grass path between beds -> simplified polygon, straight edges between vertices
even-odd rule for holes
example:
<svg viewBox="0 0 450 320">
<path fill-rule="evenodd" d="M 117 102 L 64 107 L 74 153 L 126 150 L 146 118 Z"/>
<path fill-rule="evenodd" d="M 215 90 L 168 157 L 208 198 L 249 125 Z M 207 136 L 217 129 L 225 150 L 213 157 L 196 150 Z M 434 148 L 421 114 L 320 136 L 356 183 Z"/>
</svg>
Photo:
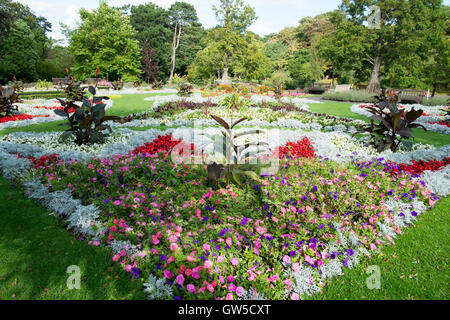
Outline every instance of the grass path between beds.
<svg viewBox="0 0 450 320">
<path fill-rule="evenodd" d="M 84 241 L 77 240 L 75 236 L 66 230 L 58 220 L 33 200 L 26 198 L 18 187 L 12 187 L 10 182 L 0 176 L 0 218 L 2 222 L 0 226 L 0 300 L 12 299 L 29 300 L 53 299 L 64 300 L 70 300 L 147 299 L 142 290 L 142 282 L 134 279 L 111 260 L 109 252 L 106 248 L 100 248 L 89 245 Z M 80 289 L 69 290 L 67 286 L 67 280 L 72 273 L 67 273 L 67 268 L 72 265 L 79 266 L 81 273 Z"/>
</svg>

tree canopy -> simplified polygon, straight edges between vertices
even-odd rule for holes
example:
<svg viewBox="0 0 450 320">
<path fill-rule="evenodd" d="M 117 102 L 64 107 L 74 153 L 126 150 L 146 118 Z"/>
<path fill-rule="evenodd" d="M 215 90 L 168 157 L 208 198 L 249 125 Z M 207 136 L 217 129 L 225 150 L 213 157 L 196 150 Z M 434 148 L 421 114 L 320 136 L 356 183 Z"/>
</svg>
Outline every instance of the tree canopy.
<svg viewBox="0 0 450 320">
<path fill-rule="evenodd" d="M 110 80 L 121 79 L 132 79 L 137 77 L 140 73 L 140 50 L 138 41 L 136 40 L 137 32 L 130 24 L 130 18 L 120 9 L 108 6 L 106 2 L 102 0 L 98 8 L 90 12 L 84 8 L 80 10 L 81 23 L 79 27 L 69 33 L 70 37 L 70 42 L 69 49 L 74 58 L 74 66 L 72 70 L 77 77 L 82 79 L 94 76 L 96 69 L 99 68 L 103 77 L 108 76 Z"/>
</svg>

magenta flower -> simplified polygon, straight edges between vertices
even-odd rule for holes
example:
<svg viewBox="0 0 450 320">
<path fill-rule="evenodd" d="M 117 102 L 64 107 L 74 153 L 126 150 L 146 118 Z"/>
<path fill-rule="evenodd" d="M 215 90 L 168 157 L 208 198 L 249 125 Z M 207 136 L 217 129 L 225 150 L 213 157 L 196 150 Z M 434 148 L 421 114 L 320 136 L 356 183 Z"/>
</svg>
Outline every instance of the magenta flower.
<svg viewBox="0 0 450 320">
<path fill-rule="evenodd" d="M 245 293 L 245 289 L 243 287 L 239 286 L 240 287 L 237 287 L 235 291 L 237 295 L 238 296 L 240 297 L 241 296 Z"/>
<path fill-rule="evenodd" d="M 177 276 L 175 281 L 176 281 L 177 284 L 182 286 L 185 280 L 184 276 L 181 274 Z"/>
<path fill-rule="evenodd" d="M 172 278 L 173 275 L 172 275 L 171 271 L 167 270 L 164 270 L 164 277 L 166 277 L 168 279 Z"/>
<path fill-rule="evenodd" d="M 195 293 L 196 290 L 194 285 L 192 284 L 188 284 L 187 287 L 186 287 L 189 292 L 194 293 Z"/>
</svg>

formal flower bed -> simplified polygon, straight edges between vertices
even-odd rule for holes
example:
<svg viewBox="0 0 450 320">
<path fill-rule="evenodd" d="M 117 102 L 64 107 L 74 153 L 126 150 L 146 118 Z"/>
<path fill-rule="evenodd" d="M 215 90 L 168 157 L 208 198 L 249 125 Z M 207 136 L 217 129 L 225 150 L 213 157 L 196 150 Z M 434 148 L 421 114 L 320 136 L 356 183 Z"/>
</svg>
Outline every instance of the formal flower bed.
<svg viewBox="0 0 450 320">
<path fill-rule="evenodd" d="M 238 118 L 245 117 L 249 119 L 241 124 L 247 126 L 261 126 L 285 128 L 293 128 L 314 129 L 319 130 L 323 127 L 328 131 L 340 131 L 357 132 L 355 127 L 365 123 L 359 120 L 354 120 L 336 117 L 324 114 L 315 113 L 308 111 L 308 106 L 301 99 L 293 100 L 283 100 L 280 102 L 255 98 L 260 96 L 253 96 L 250 105 L 237 111 L 232 117 Z M 150 111 L 134 115 L 126 118 L 127 123 L 117 124 L 113 126 L 122 127 L 147 126 L 163 125 L 172 126 L 186 126 L 193 125 L 195 121 L 200 124 L 211 126 L 216 124 L 210 115 L 213 114 L 220 117 L 228 119 L 230 116 L 230 111 L 224 107 L 218 106 L 219 100 L 212 100 L 196 97 L 185 99 L 181 99 L 175 96 L 166 96 L 156 100 Z"/>
<path fill-rule="evenodd" d="M 201 135 L 211 136 L 221 134 L 218 128 L 180 128 L 139 132 L 117 127 L 104 145 L 77 146 L 73 141 L 59 143 L 59 133 L 17 133 L 0 137 L 0 168 L 6 178 L 21 180 L 29 197 L 37 199 L 53 213 L 64 219 L 67 227 L 95 246 L 111 247 L 111 259 L 142 284 L 150 299 L 297 299 L 319 292 L 327 279 L 340 275 L 348 268 L 353 268 L 363 259 L 379 252 L 380 248 L 393 243 L 395 237 L 438 201 L 437 195 L 450 194 L 450 146 L 438 148 L 429 145 L 415 144 L 412 151 L 401 149 L 396 155 L 389 151 L 380 154 L 364 145 L 366 137 L 356 139 L 347 134 L 357 122 L 310 113 L 302 102 L 283 101 L 282 105 L 258 96 L 252 96 L 253 106 L 243 110 L 242 116 L 256 117 L 242 124 L 260 127 L 264 124 L 286 128 L 301 128 L 294 130 L 269 129 L 259 135 L 239 137 L 237 144 L 266 141 L 272 154 L 280 159 L 278 172 L 259 176 L 260 181 L 243 178 L 240 184 L 214 186 L 208 180 L 206 164 L 174 163 L 169 154 L 176 147 L 195 150 L 195 154 L 210 153 L 211 141 Z M 197 96 L 183 101 L 186 111 L 164 107 L 181 99 L 168 96 L 156 99 L 150 114 L 157 110 L 176 125 L 185 125 L 199 119 L 208 126 L 213 123 L 204 116 L 205 102 L 219 116 L 222 111 L 213 102 Z M 131 126 L 159 120 L 143 117 L 125 124 Z M 55 105 L 41 105 L 45 111 L 52 112 Z M 273 115 L 279 115 L 270 122 L 265 118 Z M 178 156 L 187 155 L 179 150 Z"/>
<path fill-rule="evenodd" d="M 80 227 L 74 230 L 82 233 L 97 245 L 114 243 L 112 258 L 134 277 L 147 281 L 149 296 L 158 298 L 205 299 L 230 299 L 254 295 L 271 299 L 296 299 L 303 294 L 311 294 L 320 290 L 324 280 L 356 265 L 359 259 L 386 243 L 390 243 L 401 227 L 410 224 L 428 205 L 433 205 L 435 200 L 419 181 L 404 172 L 393 177 L 385 175 L 384 167 L 377 162 L 369 163 L 354 162 L 344 166 L 323 159 L 291 157 L 282 161 L 280 170 L 276 175 L 263 177 L 260 183 L 248 181 L 242 186 L 213 190 L 207 183 L 205 166 L 201 165 L 176 165 L 152 151 L 166 152 L 173 146 L 163 147 L 167 135 L 129 154 L 79 163 L 52 162 L 38 168 L 36 173 L 46 187 L 55 192 L 67 190 L 84 205 L 94 205 L 99 211 L 98 216 L 89 225 L 97 226 L 91 234 Z M 395 199 L 404 201 L 406 210 L 401 212 L 390 203 Z M 152 279 L 164 279 L 164 290 L 152 285 Z M 361 193 L 361 185 L 365 186 L 367 192 Z M 287 147 L 302 145 L 290 143 Z"/>
<path fill-rule="evenodd" d="M 66 119 L 59 116 L 54 113 L 54 110 L 63 110 L 63 109 L 58 100 L 48 100 L 36 99 L 34 100 L 30 100 L 25 103 L 21 103 L 17 104 L 18 108 L 18 114 L 11 117 L 0 118 L 0 129 L 23 127 L 33 124 L 62 120 Z M 113 103 L 113 100 L 102 101 L 106 104 L 106 110 L 112 107 Z M 74 112 L 73 109 L 68 112 Z M 78 101 L 77 104 L 81 104 Z"/>
<path fill-rule="evenodd" d="M 450 134 L 450 126 L 444 121 L 450 119 L 450 116 L 445 116 L 442 110 L 447 107 L 442 106 L 438 106 L 432 107 L 415 104 L 413 105 L 409 105 L 399 106 L 399 109 L 404 109 L 406 112 L 414 108 L 418 111 L 420 109 L 424 111 L 422 116 L 415 121 L 424 126 L 427 130 L 441 133 Z M 366 107 L 371 106 L 367 104 L 356 104 L 351 106 L 351 111 L 357 114 L 363 115 L 367 117 L 371 117 L 373 115 L 367 111 Z"/>
<path fill-rule="evenodd" d="M 94 245 L 107 245 L 112 247 L 112 260 L 120 264 L 133 277 L 141 279 L 150 298 L 167 299 L 234 299 L 238 298 L 297 299 L 302 296 L 318 292 L 326 279 L 342 273 L 345 268 L 353 268 L 361 258 L 375 251 L 384 244 L 392 243 L 394 237 L 437 200 L 425 186 L 423 181 L 400 169 L 395 175 L 386 174 L 386 161 L 379 159 L 372 161 L 360 161 L 355 158 L 350 162 L 340 164 L 316 155 L 313 145 L 307 137 L 280 145 L 280 170 L 274 175 L 261 177 L 261 182 L 247 180 L 243 185 L 213 190 L 208 183 L 205 165 L 175 165 L 164 155 L 180 141 L 172 139 L 170 135 L 160 135 L 153 141 L 146 143 L 126 154 L 118 154 L 105 158 L 93 158 L 87 162 L 63 161 L 55 154 L 37 158 L 29 157 L 34 174 L 54 196 L 60 216 L 68 220 L 68 226 L 88 239 Z M 74 204 L 64 200 L 66 192 L 90 212 L 79 209 L 70 215 L 68 207 Z"/>
</svg>

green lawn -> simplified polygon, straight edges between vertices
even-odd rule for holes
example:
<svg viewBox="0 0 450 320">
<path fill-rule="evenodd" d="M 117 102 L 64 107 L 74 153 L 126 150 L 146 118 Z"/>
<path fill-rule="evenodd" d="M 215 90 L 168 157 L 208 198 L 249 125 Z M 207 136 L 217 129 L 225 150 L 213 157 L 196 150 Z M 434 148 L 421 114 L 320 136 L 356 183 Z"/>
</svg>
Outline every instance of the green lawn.
<svg viewBox="0 0 450 320">
<path fill-rule="evenodd" d="M 78 240 L 59 223 L 56 217 L 52 216 L 33 200 L 26 198 L 18 188 L 12 187 L 10 182 L 0 177 L 0 217 L 2 222 L 0 226 L 0 300 L 9 299 L 81 299 L 85 300 L 96 299 L 146 299 L 141 282 L 133 279 L 115 263 L 111 260 L 108 250 L 104 248 L 98 248 Z M 72 265 L 78 265 L 81 270 L 81 283 L 80 290 L 75 289 L 69 290 L 66 285 L 68 277 L 67 268 Z"/>
<path fill-rule="evenodd" d="M 404 233 L 398 237 L 394 245 L 384 247 L 381 255 L 376 255 L 369 261 L 364 261 L 355 269 L 344 271 L 345 275 L 331 280 L 325 287 L 323 293 L 316 295 L 312 299 L 366 299 L 375 300 L 380 299 L 384 300 L 409 299 L 421 300 L 425 299 L 442 300 L 450 300 L 450 277 L 449 260 L 450 244 L 449 233 L 450 217 L 449 213 L 450 203 L 450 195 L 440 201 L 437 206 L 420 217 L 415 226 L 405 229 Z M 367 289 L 366 280 L 372 273 L 366 274 L 367 266 L 376 265 L 380 267 L 381 289 Z"/>
</svg>

